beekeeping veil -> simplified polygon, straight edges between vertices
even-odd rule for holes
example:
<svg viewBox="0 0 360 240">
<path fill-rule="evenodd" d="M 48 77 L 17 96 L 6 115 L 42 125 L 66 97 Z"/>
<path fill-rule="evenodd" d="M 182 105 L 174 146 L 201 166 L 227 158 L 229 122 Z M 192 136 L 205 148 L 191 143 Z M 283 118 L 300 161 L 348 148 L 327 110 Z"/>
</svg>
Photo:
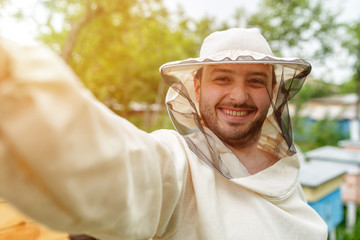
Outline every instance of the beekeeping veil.
<svg viewBox="0 0 360 240">
<path fill-rule="evenodd" d="M 259 147 L 276 155 L 280 158 L 293 155 L 295 153 L 295 149 L 292 138 L 292 130 L 287 102 L 300 90 L 306 77 L 311 72 L 311 65 L 303 60 L 298 58 L 280 58 L 274 56 L 269 45 L 258 29 L 246 29 L 234 28 L 229 30 L 215 32 L 209 35 L 204 41 L 200 51 L 200 57 L 166 63 L 160 69 L 162 77 L 170 86 L 166 98 L 166 103 L 170 117 L 176 129 L 186 140 L 191 150 L 202 160 L 216 171 L 228 178 L 233 178 L 224 167 L 220 154 L 214 147 L 215 136 L 202 124 L 198 106 L 196 99 L 194 85 L 194 77 L 198 70 L 207 65 L 230 64 L 269 64 L 274 66 L 277 84 L 274 90 L 271 106 L 269 110 L 261 132 L 261 136 L 259 142 Z M 199 134 L 203 136 L 203 144 L 200 145 L 192 140 L 191 136 L 195 134 Z"/>
</svg>

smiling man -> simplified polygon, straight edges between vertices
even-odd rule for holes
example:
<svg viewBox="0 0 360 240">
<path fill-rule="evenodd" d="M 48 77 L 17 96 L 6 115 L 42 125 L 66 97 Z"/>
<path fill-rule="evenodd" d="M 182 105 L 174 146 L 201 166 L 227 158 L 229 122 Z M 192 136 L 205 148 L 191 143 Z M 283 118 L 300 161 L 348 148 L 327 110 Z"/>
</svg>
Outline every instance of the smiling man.
<svg viewBox="0 0 360 240">
<path fill-rule="evenodd" d="M 214 65 L 206 66 L 200 70 L 202 74 L 197 74 L 195 78 L 195 88 L 196 98 L 200 105 L 200 114 L 205 126 L 207 127 L 225 143 L 233 152 L 250 173 L 256 173 L 275 163 L 278 158 L 274 155 L 258 148 L 257 144 L 259 140 L 262 126 L 267 116 L 268 110 L 271 104 L 271 100 L 276 82 L 273 82 L 272 66 L 263 64 L 225 64 L 223 65 Z"/>
<path fill-rule="evenodd" d="M 2 40 L 0 45 L 0 182 L 9 184 L 0 184 L 0 195 L 26 214 L 52 228 L 74 234 L 87 234 L 101 240 L 136 239 L 211 240 L 265 239 L 274 240 L 322 240 L 327 238 L 327 227 L 320 217 L 307 203 L 298 179 L 299 163 L 292 139 L 290 121 L 286 102 L 298 92 L 311 69 L 310 64 L 298 58 L 279 58 L 274 56 L 267 42 L 257 29 L 241 29 L 235 28 L 210 34 L 203 42 L 199 57 L 164 64 L 160 69 L 162 77 L 170 86 L 166 98 L 168 111 L 176 130 L 159 130 L 149 134 L 138 129 L 126 120 L 116 115 L 99 102 L 86 90 L 67 66 L 55 55 L 42 47 L 20 47 Z"/>
</svg>

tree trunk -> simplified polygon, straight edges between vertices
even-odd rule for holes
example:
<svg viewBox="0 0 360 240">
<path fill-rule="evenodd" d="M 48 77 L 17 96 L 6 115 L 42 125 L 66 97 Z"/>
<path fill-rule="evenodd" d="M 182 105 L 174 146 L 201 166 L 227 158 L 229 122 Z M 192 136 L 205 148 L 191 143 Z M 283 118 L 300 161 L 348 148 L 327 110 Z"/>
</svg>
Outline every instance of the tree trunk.
<svg viewBox="0 0 360 240">
<path fill-rule="evenodd" d="M 103 9 L 100 7 L 95 8 L 97 9 L 92 9 L 90 5 L 90 2 L 88 0 L 87 5 L 87 9 L 85 15 L 77 22 L 72 25 L 71 31 L 70 31 L 67 39 L 64 45 L 61 53 L 61 57 L 67 62 L 68 62 L 70 58 L 74 48 L 77 41 L 77 38 L 80 32 L 83 28 L 86 25 L 99 14 L 103 13 Z"/>
</svg>

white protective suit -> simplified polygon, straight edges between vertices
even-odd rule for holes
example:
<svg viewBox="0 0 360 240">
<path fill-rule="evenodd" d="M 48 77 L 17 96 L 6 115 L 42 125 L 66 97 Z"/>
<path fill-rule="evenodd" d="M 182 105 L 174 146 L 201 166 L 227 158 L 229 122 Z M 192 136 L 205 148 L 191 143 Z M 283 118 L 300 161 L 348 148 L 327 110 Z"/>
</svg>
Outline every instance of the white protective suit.
<svg viewBox="0 0 360 240">
<path fill-rule="evenodd" d="M 249 175 L 229 149 L 215 135 L 211 143 L 235 178 L 229 179 L 215 171 L 197 157 L 180 134 L 170 130 L 160 130 L 150 134 L 140 130 L 124 119 L 116 115 L 95 99 L 70 70 L 60 59 L 44 47 L 20 47 L 1 40 L 0 61 L 0 196 L 34 219 L 55 229 L 72 233 L 86 233 L 102 240 L 137 239 L 196 239 L 217 240 L 221 239 L 318 240 L 326 239 L 327 233 L 326 225 L 314 210 L 308 206 L 298 180 L 299 163 L 296 155 L 284 157 L 272 166 L 254 175 Z M 195 133 L 189 137 L 196 143 L 202 144 L 203 138 Z"/>
</svg>

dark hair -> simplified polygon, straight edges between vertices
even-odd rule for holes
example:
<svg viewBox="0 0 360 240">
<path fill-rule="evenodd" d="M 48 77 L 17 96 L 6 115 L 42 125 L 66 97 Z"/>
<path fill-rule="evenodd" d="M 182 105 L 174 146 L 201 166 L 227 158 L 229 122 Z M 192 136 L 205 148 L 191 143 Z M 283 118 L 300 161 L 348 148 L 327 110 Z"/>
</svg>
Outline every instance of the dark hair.
<svg viewBox="0 0 360 240">
<path fill-rule="evenodd" d="M 275 70 L 275 66 L 273 64 L 272 67 L 272 85 L 274 86 L 277 82 Z"/>
<path fill-rule="evenodd" d="M 199 79 L 200 81 L 202 77 L 203 67 L 200 68 L 200 70 L 199 68 L 195 74 L 195 78 Z"/>
</svg>

